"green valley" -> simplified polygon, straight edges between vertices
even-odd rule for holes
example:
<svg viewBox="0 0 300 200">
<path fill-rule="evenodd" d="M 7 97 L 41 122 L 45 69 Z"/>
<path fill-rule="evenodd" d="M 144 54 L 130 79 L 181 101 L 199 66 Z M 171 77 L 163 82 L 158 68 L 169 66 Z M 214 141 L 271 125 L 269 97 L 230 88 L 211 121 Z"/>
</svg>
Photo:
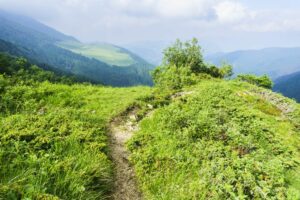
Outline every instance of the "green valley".
<svg viewBox="0 0 300 200">
<path fill-rule="evenodd" d="M 88 45 L 82 43 L 73 37 L 66 35 L 28 17 L 7 13 L 0 10 L 0 51 L 9 53 L 16 56 L 24 56 L 33 63 L 37 64 L 52 71 L 57 70 L 65 73 L 74 75 L 90 82 L 106 85 L 119 86 L 151 85 L 153 84 L 151 79 L 150 72 L 154 67 L 142 58 L 132 53 L 125 49 L 111 45 L 100 44 Z"/>
</svg>

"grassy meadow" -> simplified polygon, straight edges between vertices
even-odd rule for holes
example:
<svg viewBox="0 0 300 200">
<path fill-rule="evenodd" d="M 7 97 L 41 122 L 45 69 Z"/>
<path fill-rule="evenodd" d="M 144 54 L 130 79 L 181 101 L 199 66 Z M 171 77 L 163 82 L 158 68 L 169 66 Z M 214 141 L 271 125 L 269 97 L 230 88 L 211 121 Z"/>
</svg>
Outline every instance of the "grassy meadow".
<svg viewBox="0 0 300 200">
<path fill-rule="evenodd" d="M 15 85 L 5 84 L 7 80 L 1 76 L 0 83 L 0 97 L 1 101 L 0 108 L 1 112 L 0 119 L 0 158 L 1 162 L 0 173 L 0 199 L 106 199 L 112 187 L 113 167 L 108 155 L 107 123 L 115 116 L 122 112 L 137 99 L 149 93 L 150 89 L 146 87 L 115 88 L 77 84 L 73 85 L 55 84 L 46 82 L 30 85 L 20 83 Z"/>
<path fill-rule="evenodd" d="M 124 66 L 128 66 L 135 63 L 132 57 L 128 54 L 122 51 L 122 50 L 115 46 L 107 44 L 84 44 L 78 43 L 71 41 L 72 42 L 64 41 L 66 42 L 62 42 L 58 43 L 58 46 L 69 50 L 75 53 L 76 53 L 92 58 L 96 59 L 111 65 Z"/>
</svg>

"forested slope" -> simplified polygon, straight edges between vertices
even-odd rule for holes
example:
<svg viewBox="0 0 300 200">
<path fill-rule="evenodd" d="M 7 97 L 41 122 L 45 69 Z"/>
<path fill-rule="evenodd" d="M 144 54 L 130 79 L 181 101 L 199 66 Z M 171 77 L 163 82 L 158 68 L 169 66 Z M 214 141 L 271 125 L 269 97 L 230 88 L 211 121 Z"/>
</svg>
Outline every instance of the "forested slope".
<svg viewBox="0 0 300 200">
<path fill-rule="evenodd" d="M 132 58 L 134 62 L 126 67 L 122 67 L 115 65 L 111 65 L 104 60 L 100 60 L 93 57 L 87 57 L 63 48 L 59 47 L 58 43 L 65 41 L 80 43 L 80 42 L 73 38 L 65 35 L 31 19 L 26 17 L 22 20 L 15 20 L 21 18 L 11 14 L 6 14 L 0 11 L 0 39 L 12 44 L 10 46 L 2 45 L 0 51 L 5 52 L 16 53 L 13 49 L 18 48 L 17 56 L 22 55 L 31 61 L 40 65 L 47 65 L 62 71 L 83 77 L 93 82 L 116 86 L 145 85 L 151 85 L 152 81 L 149 73 L 154 67 L 141 59 Z"/>
</svg>

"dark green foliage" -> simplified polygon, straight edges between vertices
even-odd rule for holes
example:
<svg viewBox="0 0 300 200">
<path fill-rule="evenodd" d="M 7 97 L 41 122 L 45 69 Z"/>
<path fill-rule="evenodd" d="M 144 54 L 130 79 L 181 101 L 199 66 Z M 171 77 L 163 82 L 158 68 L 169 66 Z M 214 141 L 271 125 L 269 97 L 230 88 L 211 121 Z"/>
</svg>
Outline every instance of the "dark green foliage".
<svg viewBox="0 0 300 200">
<path fill-rule="evenodd" d="M 299 133 L 294 122 L 287 119 L 276 106 L 251 91 L 258 90 L 256 86 L 241 82 L 216 80 L 204 80 L 190 90 L 194 92 L 166 106 L 157 110 L 152 117 L 142 121 L 140 130 L 129 143 L 129 147 L 132 152 L 132 160 L 135 165 L 139 180 L 144 192 L 146 199 L 252 199 L 300 199 L 299 173 L 300 165 L 300 154 L 298 146 L 300 141 Z M 290 102 L 295 109 L 294 113 L 299 112 L 300 108 L 297 104 Z M 267 90 L 261 89 L 260 93 Z"/>
<path fill-rule="evenodd" d="M 2 53 L 0 53 L 0 74 L 5 74 L 6 76 L 10 76 L 10 79 L 9 79 L 12 83 L 16 83 L 21 82 L 29 84 L 30 83 L 47 81 L 55 83 L 62 83 L 71 84 L 79 80 L 74 77 L 70 76 L 68 76 L 58 75 L 53 72 L 49 71 L 46 71 L 37 66 L 30 63 L 24 58 L 20 57 L 19 58 L 10 56 L 10 55 Z"/>
<path fill-rule="evenodd" d="M 236 79 L 240 81 L 248 82 L 248 83 L 256 85 L 260 87 L 262 87 L 270 89 L 273 87 L 273 83 L 271 79 L 266 75 L 260 76 L 260 77 L 253 75 L 247 74 L 245 75 L 238 75 Z"/>
</svg>

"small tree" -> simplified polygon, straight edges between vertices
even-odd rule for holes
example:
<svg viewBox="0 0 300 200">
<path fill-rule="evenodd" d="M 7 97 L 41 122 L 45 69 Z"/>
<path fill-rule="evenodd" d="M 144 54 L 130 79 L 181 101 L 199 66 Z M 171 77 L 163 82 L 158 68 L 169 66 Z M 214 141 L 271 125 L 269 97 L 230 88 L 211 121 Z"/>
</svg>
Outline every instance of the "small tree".
<svg viewBox="0 0 300 200">
<path fill-rule="evenodd" d="M 214 65 L 209 65 L 204 62 L 203 57 L 201 52 L 201 48 L 198 44 L 198 40 L 194 38 L 190 41 L 184 42 L 177 40 L 173 45 L 169 47 L 164 50 L 164 56 L 162 66 L 157 68 L 152 74 L 155 85 L 161 87 L 172 89 L 179 89 L 186 85 L 191 85 L 204 78 L 212 77 L 219 78 L 227 78 L 233 75 L 232 68 L 229 64 L 224 64 L 220 69 Z"/>
<path fill-rule="evenodd" d="M 190 68 L 191 72 L 197 74 L 197 73 L 206 72 L 206 65 L 204 64 L 203 57 L 201 52 L 201 48 L 198 44 L 198 40 L 195 38 L 190 41 L 184 42 L 184 43 L 179 40 L 176 40 L 175 44 L 169 47 L 164 50 L 163 66 L 175 66 L 179 68 L 180 67 L 186 67 Z"/>
<path fill-rule="evenodd" d="M 220 69 L 220 73 L 223 79 L 224 78 L 228 78 L 232 77 L 234 73 L 233 72 L 233 67 L 230 65 L 226 63 L 223 63 L 222 67 Z"/>
</svg>

